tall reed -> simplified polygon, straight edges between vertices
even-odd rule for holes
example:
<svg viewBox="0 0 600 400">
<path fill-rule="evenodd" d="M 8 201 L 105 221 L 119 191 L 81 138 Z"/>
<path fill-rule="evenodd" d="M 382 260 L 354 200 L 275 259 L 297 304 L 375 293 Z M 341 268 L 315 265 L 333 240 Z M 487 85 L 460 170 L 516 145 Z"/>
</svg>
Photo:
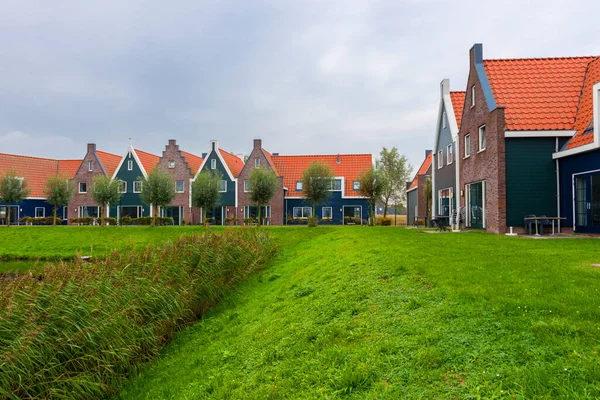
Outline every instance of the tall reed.
<svg viewBox="0 0 600 400">
<path fill-rule="evenodd" d="M 87 263 L 49 265 L 44 268 L 42 281 L 28 275 L 0 282 L 0 398 L 73 398 L 90 399 L 103 398 L 116 392 L 126 376 L 154 357 L 179 329 L 192 322 L 218 302 L 234 285 L 265 264 L 277 251 L 265 231 L 253 229 L 243 229 L 216 234 L 185 236 L 173 243 L 129 253 L 113 252 L 105 259 Z"/>
</svg>

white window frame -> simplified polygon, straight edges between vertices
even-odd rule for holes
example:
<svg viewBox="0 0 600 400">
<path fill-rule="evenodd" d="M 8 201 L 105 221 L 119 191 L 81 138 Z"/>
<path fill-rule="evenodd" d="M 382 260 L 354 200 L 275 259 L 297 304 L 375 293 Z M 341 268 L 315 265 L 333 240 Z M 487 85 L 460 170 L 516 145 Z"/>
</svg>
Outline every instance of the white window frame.
<svg viewBox="0 0 600 400">
<path fill-rule="evenodd" d="M 226 192 L 227 192 L 227 188 L 228 184 L 227 180 L 219 180 L 219 192 L 223 193 Z M 224 182 L 224 186 L 223 184 Z"/>
<path fill-rule="evenodd" d="M 301 181 L 296 181 L 296 191 L 301 192 L 303 191 L 303 182 Z"/>
<path fill-rule="evenodd" d="M 45 207 L 35 207 L 34 214 L 36 219 L 37 218 L 45 218 Z M 42 216 L 40 217 L 38 217 L 37 212 L 38 214 L 38 210 L 42 210 Z"/>
<path fill-rule="evenodd" d="M 437 154 L 437 168 L 440 169 L 443 167 L 443 151 L 441 150 L 439 150 Z"/>
<path fill-rule="evenodd" d="M 446 116 L 446 112 L 444 111 L 442 115 L 442 122 L 443 128 L 446 128 L 447 127 Z"/>
<path fill-rule="evenodd" d="M 216 159 L 211 159 L 211 169 L 216 169 Z"/>
<path fill-rule="evenodd" d="M 128 160 L 127 166 L 127 170 L 130 171 L 134 170 L 133 169 L 133 160 Z"/>
<path fill-rule="evenodd" d="M 119 185 L 119 193 L 127 193 L 127 181 L 121 180 L 120 179 L 118 183 Z M 124 185 L 123 187 L 122 189 L 122 185 Z"/>
<path fill-rule="evenodd" d="M 353 190 L 358 191 L 356 190 L 360 190 L 360 180 L 354 180 L 353 183 Z"/>
<path fill-rule="evenodd" d="M 168 164 L 168 168 L 172 169 L 175 168 L 175 161 L 173 160 L 169 160 Z"/>
<path fill-rule="evenodd" d="M 251 190 L 249 188 L 249 184 L 248 180 L 244 180 L 244 188 L 243 186 L 244 192 L 250 192 Z"/>
<path fill-rule="evenodd" d="M 93 171 L 93 161 L 89 161 L 88 164 L 88 170 L 89 172 Z"/>
<path fill-rule="evenodd" d="M 143 189 L 143 182 L 141 181 L 134 181 L 133 184 L 133 193 L 141 193 Z M 139 184 L 139 190 L 136 190 L 136 184 Z"/>
<path fill-rule="evenodd" d="M 327 207 L 322 207 L 322 218 L 328 218 L 332 219 L 333 217 L 333 210 L 331 206 Z M 329 209 L 330 215 L 329 217 L 325 217 L 325 210 L 328 209 Z"/>
<path fill-rule="evenodd" d="M 334 177 L 331 182 L 332 183 L 331 187 L 329 191 L 336 192 L 341 192 L 343 188 L 344 184 L 343 183 L 343 179 L 335 177 Z M 340 183 L 340 189 L 335 189 L 335 183 L 339 181 Z"/>
<path fill-rule="evenodd" d="M 293 207 L 293 212 L 292 214 L 293 218 L 303 219 L 307 219 L 308 217 L 312 216 L 312 207 Z M 301 210 L 300 213 L 301 216 L 300 217 L 296 217 L 296 210 Z M 308 210 L 310 210 L 311 211 L 307 214 L 309 215 L 305 215 L 305 211 Z"/>
<path fill-rule="evenodd" d="M 185 191 L 185 181 L 181 180 L 177 180 L 179 181 L 175 181 L 175 192 L 178 193 L 184 193 Z M 180 182 L 182 186 L 182 189 L 180 190 L 178 190 L 178 187 L 177 187 Z"/>
<path fill-rule="evenodd" d="M 453 155 L 452 144 L 449 144 L 447 147 L 447 165 L 451 165 L 453 162 Z"/>
<path fill-rule="evenodd" d="M 87 193 L 87 182 L 79 182 L 78 185 L 78 192 L 79 194 L 83 194 Z M 83 184 L 85 185 L 85 189 L 83 192 L 81 189 L 81 185 Z"/>
<path fill-rule="evenodd" d="M 475 92 L 476 94 L 475 86 L 474 84 L 471 88 L 471 107 L 474 107 L 476 103 Z"/>
<path fill-rule="evenodd" d="M 486 138 L 486 125 L 484 124 L 478 128 L 478 137 L 479 151 L 477 152 L 481 152 L 485 150 L 486 150 L 486 143 L 487 145 Z M 483 133 L 483 148 L 482 145 L 482 131 Z"/>
<path fill-rule="evenodd" d="M 465 154 L 464 158 L 466 158 L 470 157 L 471 153 L 471 141 L 470 134 L 466 134 L 464 138 L 464 154 Z"/>
<path fill-rule="evenodd" d="M 255 168 L 259 168 L 260 166 L 260 158 L 256 158 L 255 161 Z"/>
</svg>

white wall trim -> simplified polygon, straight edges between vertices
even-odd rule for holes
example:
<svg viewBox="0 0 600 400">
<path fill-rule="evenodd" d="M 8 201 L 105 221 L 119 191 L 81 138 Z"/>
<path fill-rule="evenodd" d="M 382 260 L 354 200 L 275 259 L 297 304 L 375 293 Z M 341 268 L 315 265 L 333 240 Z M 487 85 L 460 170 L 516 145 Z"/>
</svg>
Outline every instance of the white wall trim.
<svg viewBox="0 0 600 400">
<path fill-rule="evenodd" d="M 593 118 L 594 124 L 594 142 L 596 147 L 600 147 L 600 82 L 593 85 L 593 106 L 594 114 Z"/>
<path fill-rule="evenodd" d="M 571 137 L 577 132 L 574 130 L 537 130 L 533 131 L 505 131 L 505 138 L 512 138 L 535 137 Z"/>
<path fill-rule="evenodd" d="M 593 150 L 594 150 L 600 147 L 594 143 L 584 145 L 580 146 L 574 148 L 553 153 L 552 157 L 553 159 L 557 159 L 577 154 Z"/>
</svg>

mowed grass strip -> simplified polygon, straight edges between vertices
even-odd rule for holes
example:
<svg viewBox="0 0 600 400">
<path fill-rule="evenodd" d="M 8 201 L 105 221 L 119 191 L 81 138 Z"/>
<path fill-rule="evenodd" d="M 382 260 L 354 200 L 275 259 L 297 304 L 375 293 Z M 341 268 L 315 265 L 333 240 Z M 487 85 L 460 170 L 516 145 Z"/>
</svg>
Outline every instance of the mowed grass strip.
<svg viewBox="0 0 600 400">
<path fill-rule="evenodd" d="M 273 266 L 243 284 L 238 292 L 204 317 L 203 321 L 183 332 L 163 352 L 158 362 L 134 379 L 119 396 L 123 399 L 237 399 L 336 398 L 376 399 L 383 398 L 520 398 L 600 398 L 600 271 L 590 265 L 599 262 L 598 239 L 530 240 L 477 233 L 430 234 L 415 230 L 364 227 L 314 228 L 303 227 L 272 230 L 286 245 Z"/>
</svg>

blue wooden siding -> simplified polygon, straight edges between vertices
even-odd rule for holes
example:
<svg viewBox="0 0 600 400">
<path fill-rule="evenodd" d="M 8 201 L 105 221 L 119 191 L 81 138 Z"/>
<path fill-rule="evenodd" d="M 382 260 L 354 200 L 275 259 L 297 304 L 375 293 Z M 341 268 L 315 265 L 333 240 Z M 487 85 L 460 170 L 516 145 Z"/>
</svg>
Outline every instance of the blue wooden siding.
<svg viewBox="0 0 600 400">
<path fill-rule="evenodd" d="M 141 216 L 150 216 L 150 206 L 142 202 L 139 193 L 134 193 L 133 190 L 134 181 L 142 180 L 143 176 L 142 170 L 131 153 L 129 153 L 125 158 L 125 160 L 117 173 L 115 180 L 121 180 L 127 182 L 126 193 L 123 193 L 119 202 L 110 206 L 110 217 L 117 218 L 117 206 L 141 206 L 143 209 Z M 133 167 L 131 171 L 128 170 L 128 161 L 133 161 Z M 190 183 L 186 181 L 185 184 L 186 186 Z M 145 171 L 149 173 L 151 171 Z"/>
<path fill-rule="evenodd" d="M 446 128 L 443 123 L 439 123 L 440 129 L 438 140 L 436 144 L 435 152 L 432 157 L 432 169 L 435 169 L 435 188 L 433 208 L 432 209 L 434 214 L 437 214 L 439 208 L 438 191 L 444 189 L 452 188 L 454 193 L 456 193 L 456 149 L 449 126 L 445 106 L 441 118 L 445 119 Z M 453 162 L 448 166 L 447 149 L 448 145 L 452 145 Z M 441 149 L 443 156 L 443 163 L 442 168 L 438 168 L 438 161 L 437 154 Z M 455 204 L 455 196 L 453 199 L 453 207 Z"/>
<path fill-rule="evenodd" d="M 220 203 L 221 206 L 235 206 L 235 203 L 237 186 L 236 182 L 230 179 L 225 167 L 218 156 L 215 150 L 211 150 L 211 151 L 206 157 L 206 161 L 201 171 L 218 171 L 221 175 L 223 180 L 227 181 L 227 192 L 219 193 L 221 194 Z M 215 170 L 212 170 L 211 167 L 212 160 L 216 160 L 216 166 Z"/>
<path fill-rule="evenodd" d="M 369 216 L 369 205 L 366 199 L 350 198 L 341 198 L 341 192 L 332 192 L 331 196 L 325 203 L 317 205 L 315 214 L 320 220 L 322 217 L 322 207 L 332 207 L 332 224 L 343 224 L 343 206 L 362 206 L 362 213 L 361 218 L 364 220 L 368 220 Z M 286 198 L 284 201 L 284 208 L 285 212 L 284 219 L 284 224 L 288 216 L 293 217 L 293 207 L 312 207 L 312 204 L 308 203 L 305 199 L 295 199 Z"/>
<path fill-rule="evenodd" d="M 415 215 L 416 217 L 415 209 L 418 204 L 418 189 L 415 189 L 409 192 L 408 192 L 406 197 L 407 201 L 407 224 L 409 225 L 413 223 L 414 219 Z"/>
<path fill-rule="evenodd" d="M 53 206 L 47 202 L 43 199 L 26 199 L 17 205 L 13 203 L 11 206 L 13 208 L 18 208 L 17 219 L 25 217 L 35 217 L 35 210 L 38 206 L 44 208 L 45 212 L 45 217 L 52 217 L 53 213 Z M 64 207 L 60 206 L 57 210 L 57 218 L 63 218 L 63 213 Z M 11 224 L 17 224 L 17 220 L 13 220 L 11 217 Z M 0 207 L 8 206 L 4 203 L 0 203 Z M 4 221 L 0 222 L 0 223 L 4 224 Z"/>
</svg>

